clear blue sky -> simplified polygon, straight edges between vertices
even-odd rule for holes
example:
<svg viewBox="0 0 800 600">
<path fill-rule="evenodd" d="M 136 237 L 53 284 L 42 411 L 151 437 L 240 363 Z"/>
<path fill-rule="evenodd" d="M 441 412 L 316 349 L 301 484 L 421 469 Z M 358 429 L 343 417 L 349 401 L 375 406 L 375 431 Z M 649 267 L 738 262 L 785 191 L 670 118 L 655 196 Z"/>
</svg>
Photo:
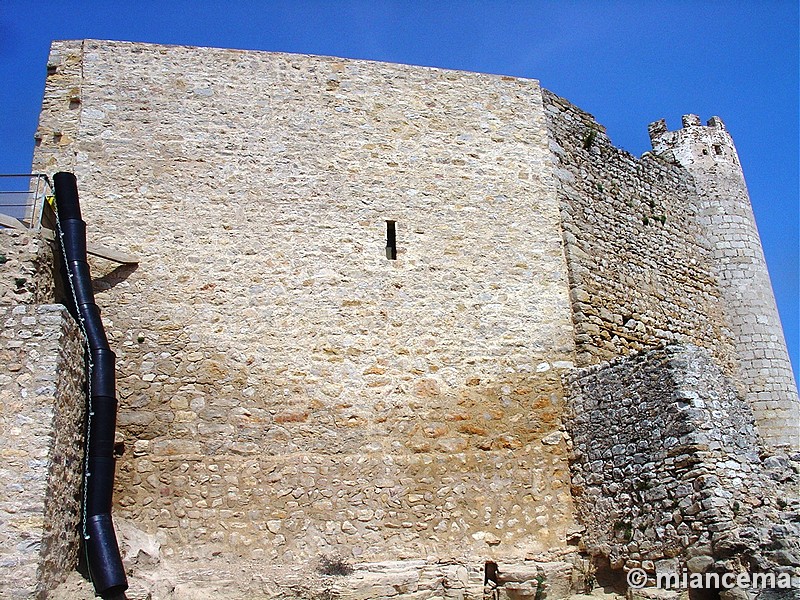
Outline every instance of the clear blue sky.
<svg viewBox="0 0 800 600">
<path fill-rule="evenodd" d="M 798 203 L 798 1 L 565 0 L 516 2 L 432 0 L 428 2 L 262 0 L 195 1 L 181 0 L 94 1 L 0 0 L 0 173 L 29 171 L 49 43 L 53 39 L 112 39 L 333 55 L 538 78 L 546 87 L 595 115 L 606 126 L 614 144 L 638 155 L 649 149 L 647 123 L 664 116 L 671 128 L 679 127 L 681 114 L 721 115 L 737 144 L 761 235 L 796 375 L 800 351 L 798 339 Z"/>
</svg>

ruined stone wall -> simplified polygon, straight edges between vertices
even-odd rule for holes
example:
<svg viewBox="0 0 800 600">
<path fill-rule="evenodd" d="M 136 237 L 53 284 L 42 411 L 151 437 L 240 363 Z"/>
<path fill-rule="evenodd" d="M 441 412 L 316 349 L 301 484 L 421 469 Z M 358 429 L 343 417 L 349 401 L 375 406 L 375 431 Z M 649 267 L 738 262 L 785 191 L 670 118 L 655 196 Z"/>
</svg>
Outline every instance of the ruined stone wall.
<svg viewBox="0 0 800 600">
<path fill-rule="evenodd" d="M 78 529 L 80 514 L 79 494 L 82 470 L 84 389 L 84 368 L 82 339 L 74 321 L 62 305 L 42 305 L 30 306 L 20 305 L 0 305 L 0 393 L 0 487 L 3 491 L 0 501 L 0 595 L 4 598 L 31 598 L 58 585 L 76 565 L 79 544 Z"/>
<path fill-rule="evenodd" d="M 694 346 L 672 346 L 576 371 L 568 377 L 569 418 L 566 422 L 573 442 L 573 491 L 580 518 L 587 528 L 584 541 L 590 553 L 609 557 L 611 568 L 643 568 L 652 574 L 657 568 L 670 572 L 688 564 L 690 571 L 772 571 L 792 573 L 800 562 L 796 547 L 797 474 L 785 456 L 765 459 L 752 412 L 706 351 Z M 782 490 L 779 482 L 793 478 Z"/>
<path fill-rule="evenodd" d="M 79 490 L 81 485 L 84 395 L 84 366 L 81 336 L 74 321 L 63 306 L 53 304 L 56 293 L 52 244 L 36 232 L 0 229 L 0 459 L 0 488 L 4 491 L 0 501 L 0 593 L 3 598 L 33 598 L 53 589 L 76 567 L 79 543 L 78 526 L 80 518 Z"/>
<path fill-rule="evenodd" d="M 562 393 L 559 373 L 574 364 L 573 335 L 558 210 L 540 89 L 536 81 L 338 59 L 235 51 L 87 41 L 54 44 L 35 161 L 37 170 L 75 169 L 90 240 L 141 256 L 138 270 L 93 262 L 98 304 L 118 360 L 119 426 L 127 449 L 118 466 L 115 513 L 164 535 L 164 551 L 206 556 L 217 552 L 290 564 L 334 549 L 361 560 L 446 556 L 485 559 L 562 548 L 572 517 L 565 443 L 560 434 Z M 397 221 L 397 261 L 385 258 L 386 220 Z"/>
<path fill-rule="evenodd" d="M 709 349 L 729 374 L 734 372 L 735 360 L 730 332 L 723 315 L 719 290 L 711 266 L 712 253 L 697 221 L 697 193 L 692 179 L 684 169 L 649 155 L 639 159 L 613 145 L 593 117 L 546 90 L 544 94 L 558 185 L 569 274 L 578 363 L 584 366 L 664 343 L 687 341 Z"/>
</svg>

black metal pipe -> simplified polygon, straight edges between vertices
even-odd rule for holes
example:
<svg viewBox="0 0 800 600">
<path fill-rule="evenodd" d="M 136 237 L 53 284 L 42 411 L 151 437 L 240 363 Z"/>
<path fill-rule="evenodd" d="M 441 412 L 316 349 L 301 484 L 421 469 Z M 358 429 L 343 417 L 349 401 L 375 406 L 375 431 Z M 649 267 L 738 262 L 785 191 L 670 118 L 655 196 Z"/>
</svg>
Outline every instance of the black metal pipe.
<svg viewBox="0 0 800 600">
<path fill-rule="evenodd" d="M 82 318 L 82 326 L 84 327 L 89 348 L 94 349 L 110 349 L 102 322 L 99 307 L 93 303 L 83 303 L 76 306 L 76 311 Z"/>
<path fill-rule="evenodd" d="M 91 565 L 95 565 L 97 570 L 90 572 L 95 588 L 102 597 L 110 597 L 124 592 L 128 586 L 127 580 L 123 569 L 113 524 L 109 513 L 102 513 L 87 517 L 86 522 L 86 534 L 93 543 L 86 545 L 87 561 L 91 570 Z"/>
<path fill-rule="evenodd" d="M 86 253 L 86 226 L 85 222 L 79 219 L 66 219 L 60 218 L 60 226 L 63 233 L 64 249 L 68 262 L 79 261 L 85 261 Z"/>
<path fill-rule="evenodd" d="M 68 280 L 68 309 L 80 324 L 86 339 L 89 370 L 89 397 L 87 405 L 87 444 L 85 457 L 83 523 L 84 545 L 90 576 L 97 593 L 104 597 L 118 595 L 129 587 L 115 534 L 111 514 L 115 461 L 113 452 L 117 405 L 115 385 L 115 356 L 109 346 L 98 308 L 95 302 L 86 254 L 86 227 L 81 217 L 76 178 L 72 173 L 59 172 L 54 177 L 58 229 Z"/>
<path fill-rule="evenodd" d="M 111 350 L 102 348 L 90 349 L 90 354 L 93 366 L 91 380 L 91 392 L 93 397 L 104 397 L 111 398 L 115 403 L 115 355 Z"/>
</svg>

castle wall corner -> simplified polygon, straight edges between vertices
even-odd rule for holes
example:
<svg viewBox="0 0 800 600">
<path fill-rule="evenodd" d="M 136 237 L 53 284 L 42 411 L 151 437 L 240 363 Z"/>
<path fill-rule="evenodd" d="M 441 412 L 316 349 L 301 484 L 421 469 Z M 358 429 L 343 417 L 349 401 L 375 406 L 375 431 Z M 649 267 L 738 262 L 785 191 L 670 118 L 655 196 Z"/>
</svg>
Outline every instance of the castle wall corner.
<svg viewBox="0 0 800 600">
<path fill-rule="evenodd" d="M 93 262 L 97 295 L 118 360 L 119 429 L 129 450 L 119 459 L 115 514 L 165 533 L 165 550 L 205 559 L 217 552 L 290 565 L 334 549 L 362 561 L 446 555 L 479 562 L 490 556 L 521 560 L 529 552 L 563 547 L 572 519 L 565 444 L 541 442 L 562 429 L 560 372 L 574 364 L 574 346 L 562 241 L 540 86 L 531 80 L 333 58 L 90 41 L 83 42 L 79 98 L 63 93 L 72 63 L 62 60 L 49 77 L 36 162 L 48 170 L 74 165 L 90 237 L 141 256 L 139 268 L 124 273 Z M 77 138 L 50 136 L 50 123 L 72 123 L 79 112 Z M 396 221 L 397 258 L 387 259 L 385 250 L 388 220 Z"/>
<path fill-rule="evenodd" d="M 0 305 L 0 361 L 8 367 L 0 377 L 0 452 L 3 462 L 0 472 L 0 562 L 0 597 L 12 599 L 35 598 L 56 587 L 76 567 L 79 544 L 80 497 L 83 447 L 84 375 L 83 341 L 76 324 L 62 305 Z"/>
</svg>

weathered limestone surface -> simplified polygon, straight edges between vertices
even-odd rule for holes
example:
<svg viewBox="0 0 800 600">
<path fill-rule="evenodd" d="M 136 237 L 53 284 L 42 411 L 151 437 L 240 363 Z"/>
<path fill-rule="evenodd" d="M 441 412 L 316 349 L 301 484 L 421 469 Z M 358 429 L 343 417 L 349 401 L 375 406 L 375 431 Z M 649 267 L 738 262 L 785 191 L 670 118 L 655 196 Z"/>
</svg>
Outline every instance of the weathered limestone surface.
<svg viewBox="0 0 800 600">
<path fill-rule="evenodd" d="M 38 170 L 54 171 L 72 152 L 90 239 L 142 256 L 138 270 L 112 270 L 97 261 L 97 300 L 118 358 L 119 424 L 128 450 L 118 464 L 117 513 L 168 533 L 164 552 L 222 553 L 289 563 L 334 548 L 360 561 L 450 555 L 477 561 L 563 547 L 572 516 L 565 442 L 561 433 L 561 371 L 573 366 L 573 334 L 557 204 L 540 89 L 536 81 L 328 58 L 87 41 L 55 45 L 36 158 Z M 385 258 L 386 220 L 397 221 L 398 260 Z M 68 131 L 78 123 L 74 144 L 55 139 L 52 131 Z"/>
<path fill-rule="evenodd" d="M 54 282 L 53 275 L 54 263 L 50 244 L 34 233 L 9 229 L 0 229 L 0 305 L 44 303 L 51 302 L 54 297 Z"/>
<path fill-rule="evenodd" d="M 800 403 L 765 260 L 749 197 L 735 146 L 721 119 L 715 116 L 703 127 L 697 115 L 684 115 L 682 129 L 669 132 L 663 120 L 650 125 L 650 134 L 655 152 L 684 167 L 695 178 L 698 195 L 698 220 L 713 251 L 713 266 L 724 301 L 722 307 L 733 332 L 740 365 L 740 377 L 747 391 L 747 398 L 757 418 L 760 433 L 769 445 L 786 447 L 796 451 L 800 448 Z"/>
<path fill-rule="evenodd" d="M 61 41 L 52 45 L 47 66 L 47 83 L 42 103 L 38 126 L 34 137 L 35 143 L 34 167 L 33 172 L 54 174 L 59 171 L 72 171 L 75 165 L 76 153 L 75 142 L 79 134 L 82 72 L 82 41 Z"/>
<path fill-rule="evenodd" d="M 573 442 L 573 491 L 580 517 L 587 528 L 584 540 L 589 553 L 608 557 L 612 568 L 677 569 L 679 565 L 694 571 L 774 571 L 799 575 L 798 483 L 800 469 L 785 456 L 764 455 L 749 405 L 738 397 L 729 379 L 725 377 L 706 352 L 695 346 L 672 346 L 577 371 L 569 376 L 569 429 Z"/>
<path fill-rule="evenodd" d="M 31 598 L 58 585 L 75 566 L 78 552 L 79 494 L 82 469 L 83 411 L 83 348 L 81 336 L 73 320 L 61 305 L 0 306 L 0 363 L 4 366 L 0 378 L 0 487 L 3 491 L 0 501 L 0 595 L 4 598 Z"/>
</svg>

